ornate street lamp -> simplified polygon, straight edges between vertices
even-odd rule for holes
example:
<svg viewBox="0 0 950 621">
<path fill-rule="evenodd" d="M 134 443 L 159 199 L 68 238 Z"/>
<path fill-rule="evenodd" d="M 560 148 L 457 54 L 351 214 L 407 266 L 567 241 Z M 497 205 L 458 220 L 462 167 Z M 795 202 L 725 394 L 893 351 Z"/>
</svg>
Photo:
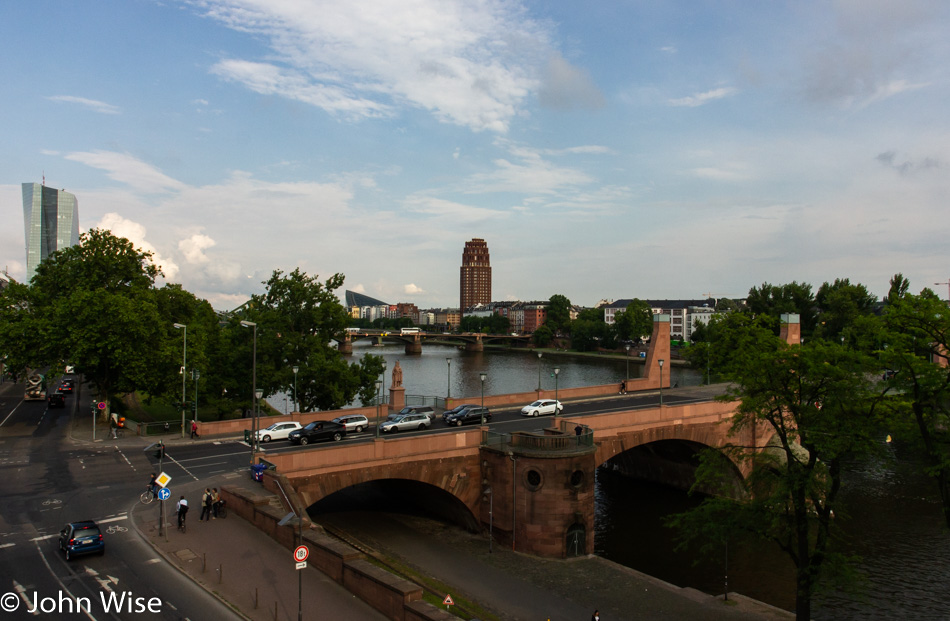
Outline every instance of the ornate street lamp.
<svg viewBox="0 0 950 621">
<path fill-rule="evenodd" d="M 447 367 L 447 394 L 446 400 L 447 402 L 450 398 L 451 374 L 451 359 L 446 357 Z"/>
<path fill-rule="evenodd" d="M 380 404 L 381 398 L 380 396 L 383 383 L 382 380 L 376 380 L 375 384 L 377 389 L 377 404 L 376 411 L 377 409 L 376 424 L 376 438 L 378 439 L 380 436 Z"/>
<path fill-rule="evenodd" d="M 257 323 L 243 320 L 239 324 L 245 327 L 251 327 L 253 330 L 252 369 L 252 394 L 255 398 L 252 425 L 252 431 L 251 438 L 249 443 L 251 447 L 251 462 L 253 465 L 253 455 L 255 451 L 255 446 L 258 446 L 257 429 L 257 405 L 260 398 L 260 394 L 256 387 L 256 365 Z"/>
<path fill-rule="evenodd" d="M 662 392 L 663 386 L 663 370 L 664 362 L 663 358 L 658 360 L 660 371 L 660 375 L 659 398 L 659 404 L 662 408 L 663 402 L 663 396 Z"/>
<path fill-rule="evenodd" d="M 540 394 L 541 388 L 541 363 L 542 353 L 538 351 L 537 355 L 538 359 L 538 387 L 537 389 Z"/>
<path fill-rule="evenodd" d="M 559 414 L 558 405 L 559 405 L 558 398 L 558 377 L 560 369 L 556 367 L 553 371 L 555 379 L 555 410 L 554 414 L 557 415 Z"/>
<path fill-rule="evenodd" d="M 484 384 L 487 377 L 487 373 L 482 372 L 479 374 L 481 382 L 481 407 L 484 408 Z M 485 425 L 485 420 L 484 409 L 482 409 L 481 414 L 481 425 Z"/>
<path fill-rule="evenodd" d="M 185 432 L 185 412 L 186 390 L 186 378 L 187 342 L 187 326 L 179 323 L 174 323 L 173 326 L 177 329 L 183 329 L 183 360 L 181 372 L 182 378 L 182 396 L 181 411 L 182 415 L 181 436 L 184 440 Z"/>
<path fill-rule="evenodd" d="M 293 392 L 294 400 L 294 411 L 299 413 L 299 404 L 297 392 L 297 375 L 300 367 L 295 365 L 292 369 L 294 374 L 294 394 Z"/>
</svg>

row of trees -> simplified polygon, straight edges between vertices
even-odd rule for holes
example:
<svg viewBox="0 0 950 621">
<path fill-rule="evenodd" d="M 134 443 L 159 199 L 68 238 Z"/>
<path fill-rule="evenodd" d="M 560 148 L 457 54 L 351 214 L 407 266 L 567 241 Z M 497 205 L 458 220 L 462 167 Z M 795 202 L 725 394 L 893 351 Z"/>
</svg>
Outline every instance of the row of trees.
<svg viewBox="0 0 950 621">
<path fill-rule="evenodd" d="M 112 396 L 138 392 L 148 400 L 158 399 L 172 404 L 181 400 L 183 335 L 173 324 L 187 325 L 188 392 L 192 394 L 191 369 L 200 369 L 199 402 L 213 406 L 220 418 L 251 405 L 253 333 L 241 325 L 242 320 L 257 324 L 257 386 L 266 396 L 281 392 L 292 394 L 296 379 L 297 399 L 303 410 L 340 408 L 358 397 L 366 401 L 374 398 L 374 382 L 382 370 L 382 358 L 366 355 L 357 363 L 350 363 L 330 344 L 331 338 L 343 331 L 349 319 L 335 292 L 345 280 L 339 273 L 323 282 L 298 270 L 285 274 L 278 270 L 265 283 L 265 293 L 254 296 L 240 311 L 222 319 L 207 303 L 176 285 L 156 286 L 155 280 L 161 273 L 149 254 L 107 231 L 95 229 L 81 235 L 79 244 L 53 253 L 38 268 L 30 284 L 14 283 L 0 293 L 0 347 L 9 369 L 48 368 L 56 375 L 69 363 L 93 385 L 98 399 L 109 403 Z"/>
<path fill-rule="evenodd" d="M 928 289 L 910 295 L 908 281 L 899 273 L 892 280 L 888 296 L 881 303 L 862 286 L 842 280 L 824 284 L 813 296 L 810 286 L 796 283 L 780 286 L 766 284 L 751 290 L 745 310 L 713 316 L 699 343 L 688 352 L 699 369 L 712 368 L 730 385 L 726 398 L 740 402 L 731 424 L 736 437 L 772 437 L 769 448 L 764 450 L 738 443 L 702 454 L 695 488 L 713 492 L 698 508 L 671 520 L 683 533 L 684 542 L 713 546 L 751 536 L 773 542 L 792 559 L 796 572 L 796 617 L 810 619 L 812 597 L 818 587 L 848 575 L 846 560 L 834 544 L 836 537 L 847 530 L 848 518 L 839 501 L 846 461 L 883 451 L 891 437 L 925 455 L 928 475 L 933 478 L 943 503 L 944 518 L 950 528 L 950 368 L 946 367 L 950 321 L 947 305 Z M 798 313 L 802 319 L 803 344 L 788 344 L 777 337 L 781 313 Z M 737 477 L 737 469 L 749 475 Z"/>
<path fill-rule="evenodd" d="M 538 346 L 546 346 L 556 339 L 569 337 L 572 349 L 579 351 L 590 351 L 600 348 L 613 349 L 626 342 L 638 342 L 652 333 L 653 323 L 652 310 L 646 302 L 638 299 L 633 299 L 626 309 L 615 314 L 613 326 L 605 322 L 603 309 L 597 308 L 583 309 L 575 319 L 571 319 L 571 301 L 565 296 L 556 293 L 549 299 L 545 323 L 534 332 L 533 339 Z"/>
</svg>

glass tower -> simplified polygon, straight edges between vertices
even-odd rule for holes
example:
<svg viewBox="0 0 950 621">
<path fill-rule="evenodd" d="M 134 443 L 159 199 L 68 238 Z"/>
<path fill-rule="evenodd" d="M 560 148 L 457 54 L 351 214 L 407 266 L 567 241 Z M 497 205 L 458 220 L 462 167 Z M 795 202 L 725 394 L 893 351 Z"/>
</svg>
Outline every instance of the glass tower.
<svg viewBox="0 0 950 621">
<path fill-rule="evenodd" d="M 78 203 L 76 196 L 63 190 L 58 190 L 35 183 L 22 183 L 27 264 L 26 280 L 31 280 L 38 265 L 53 252 L 79 243 Z"/>
</svg>

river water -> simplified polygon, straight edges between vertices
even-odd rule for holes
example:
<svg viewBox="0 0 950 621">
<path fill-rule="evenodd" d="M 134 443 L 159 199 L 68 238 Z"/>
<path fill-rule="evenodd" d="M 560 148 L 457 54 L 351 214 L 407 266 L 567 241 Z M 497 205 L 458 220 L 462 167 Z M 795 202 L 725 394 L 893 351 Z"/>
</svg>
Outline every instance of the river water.
<svg viewBox="0 0 950 621">
<path fill-rule="evenodd" d="M 950 535 L 944 525 L 935 486 L 916 469 L 912 457 L 896 443 L 885 447 L 886 454 L 878 459 L 850 465 L 845 474 L 842 496 L 849 535 L 842 550 L 863 557 L 856 567 L 865 575 L 862 591 L 854 593 L 829 592 L 816 597 L 813 606 L 813 619 L 950 619 Z M 679 490 L 631 479 L 602 468 L 596 475 L 595 551 L 598 555 L 680 586 L 690 586 L 711 594 L 722 594 L 728 579 L 728 589 L 791 611 L 794 607 L 793 569 L 786 555 L 769 546 L 720 545 L 713 557 L 697 561 L 694 551 L 675 551 L 674 533 L 662 525 L 665 517 L 684 510 L 700 502 Z M 360 341 L 354 345 L 354 359 L 368 352 L 383 356 L 387 362 L 387 387 L 395 361 L 399 360 L 407 395 L 470 397 L 477 402 L 481 389 L 480 372 L 486 373 L 485 395 L 533 391 L 539 384 L 539 362 L 536 354 L 515 350 L 467 352 L 448 346 L 424 345 L 422 355 L 407 356 L 400 345 L 374 347 Z M 558 388 L 617 383 L 628 373 L 625 359 L 588 358 L 545 352 L 540 361 L 540 378 L 543 389 L 554 389 L 553 368 L 559 367 Z M 701 376 L 690 369 L 674 366 L 671 380 L 681 386 L 700 384 Z M 633 361 L 629 366 L 629 377 L 639 377 L 641 366 Z"/>
</svg>

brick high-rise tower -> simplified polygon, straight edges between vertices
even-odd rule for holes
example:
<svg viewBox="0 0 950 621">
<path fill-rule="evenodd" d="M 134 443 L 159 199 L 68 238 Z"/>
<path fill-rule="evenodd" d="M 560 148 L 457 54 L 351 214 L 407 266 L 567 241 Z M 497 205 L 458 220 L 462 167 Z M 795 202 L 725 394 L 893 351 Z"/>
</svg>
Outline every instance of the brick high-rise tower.
<svg viewBox="0 0 950 621">
<path fill-rule="evenodd" d="M 491 302 L 491 270 L 488 247 L 483 239 L 475 238 L 465 243 L 460 271 L 460 312 L 464 315 L 466 309 L 475 304 L 481 303 L 486 304 Z"/>
</svg>

